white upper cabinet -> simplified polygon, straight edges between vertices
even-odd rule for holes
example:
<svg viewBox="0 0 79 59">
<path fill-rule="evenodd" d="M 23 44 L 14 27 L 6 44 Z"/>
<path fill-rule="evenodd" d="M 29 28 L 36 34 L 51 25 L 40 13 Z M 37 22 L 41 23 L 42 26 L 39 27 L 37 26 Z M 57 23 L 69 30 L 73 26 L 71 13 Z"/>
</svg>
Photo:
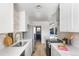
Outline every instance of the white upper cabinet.
<svg viewBox="0 0 79 59">
<path fill-rule="evenodd" d="M 26 15 L 25 11 L 20 11 L 19 14 L 19 22 L 18 20 L 19 24 L 19 31 L 26 31 L 26 24 L 27 26 L 26 21 Z"/>
<path fill-rule="evenodd" d="M 25 11 L 16 11 L 15 9 L 15 15 L 14 15 L 15 17 L 14 21 L 15 19 L 14 24 L 14 31 L 17 32 L 23 32 L 27 31 L 27 20 L 26 22 L 27 18 L 26 20 L 26 15 Z"/>
<path fill-rule="evenodd" d="M 26 12 L 24 11 L 19 11 L 17 12 L 16 10 L 15 15 L 15 23 L 14 21 L 15 25 L 14 23 L 15 27 L 14 25 L 15 32 L 24 32 L 28 30 L 28 18 L 26 16 Z"/>
<path fill-rule="evenodd" d="M 73 6 L 73 10 L 72 8 L 73 12 L 73 17 L 72 22 L 73 20 L 73 26 L 72 24 L 73 28 L 73 32 L 79 32 L 79 3 L 74 3 Z"/>
<path fill-rule="evenodd" d="M 19 14 L 15 9 L 14 11 L 14 32 L 18 32 L 19 30 Z"/>
<path fill-rule="evenodd" d="M 79 32 L 79 26 L 78 28 L 79 24 L 79 4 L 75 3 L 76 4 L 72 3 L 74 4 L 68 3 L 70 4 L 64 3 L 66 4 L 60 4 L 60 32 Z"/>
<path fill-rule="evenodd" d="M 14 11 L 13 13 L 14 9 L 13 4 L 9 3 L 0 3 L 0 33 L 8 33 L 13 32 L 13 26 L 14 28 L 13 23 L 14 19 L 13 21 L 14 18 L 13 15 Z"/>
<path fill-rule="evenodd" d="M 60 4 L 60 32 L 72 32 L 72 4 L 68 3 L 70 4 L 64 3 L 66 4 Z"/>
<path fill-rule="evenodd" d="M 19 32 L 23 32 L 27 31 L 29 22 L 28 21 L 28 17 L 26 17 L 26 12 L 24 11 L 18 11 L 13 7 L 17 6 L 12 3 L 0 3 L 0 33 L 6 33 Z"/>
</svg>

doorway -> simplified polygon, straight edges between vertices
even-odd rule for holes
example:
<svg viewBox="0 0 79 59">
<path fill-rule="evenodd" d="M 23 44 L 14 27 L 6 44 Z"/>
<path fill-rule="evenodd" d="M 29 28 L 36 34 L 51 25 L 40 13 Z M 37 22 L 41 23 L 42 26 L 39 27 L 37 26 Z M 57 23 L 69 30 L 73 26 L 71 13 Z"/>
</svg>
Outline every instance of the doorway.
<svg viewBox="0 0 79 59">
<path fill-rule="evenodd" d="M 41 26 L 36 26 L 36 39 L 34 40 L 39 41 L 41 42 Z"/>
<path fill-rule="evenodd" d="M 34 44 L 34 48 L 32 56 L 46 56 L 45 45 L 41 43 L 42 39 L 42 27 L 40 26 L 35 26 L 33 27 L 34 37 L 35 43 Z"/>
</svg>

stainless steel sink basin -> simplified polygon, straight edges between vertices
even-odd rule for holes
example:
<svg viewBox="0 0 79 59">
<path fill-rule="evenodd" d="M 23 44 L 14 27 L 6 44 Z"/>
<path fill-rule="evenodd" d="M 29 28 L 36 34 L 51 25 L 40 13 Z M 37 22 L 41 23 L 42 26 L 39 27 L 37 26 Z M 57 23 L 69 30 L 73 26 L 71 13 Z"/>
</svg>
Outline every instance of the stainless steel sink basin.
<svg viewBox="0 0 79 59">
<path fill-rule="evenodd" d="M 24 41 L 25 42 L 20 42 L 22 41 L 19 42 L 11 47 L 21 47 L 25 45 L 26 44 L 28 43 Z"/>
</svg>

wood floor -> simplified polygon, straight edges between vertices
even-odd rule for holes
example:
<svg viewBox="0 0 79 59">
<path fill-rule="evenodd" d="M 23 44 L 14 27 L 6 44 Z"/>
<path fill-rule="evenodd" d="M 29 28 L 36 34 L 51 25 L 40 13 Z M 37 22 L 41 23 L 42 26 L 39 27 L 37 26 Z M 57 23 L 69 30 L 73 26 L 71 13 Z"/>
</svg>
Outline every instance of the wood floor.
<svg viewBox="0 0 79 59">
<path fill-rule="evenodd" d="M 46 46 L 39 41 L 37 41 L 35 46 L 35 50 L 33 54 L 31 55 L 34 56 L 46 56 L 45 47 Z"/>
</svg>

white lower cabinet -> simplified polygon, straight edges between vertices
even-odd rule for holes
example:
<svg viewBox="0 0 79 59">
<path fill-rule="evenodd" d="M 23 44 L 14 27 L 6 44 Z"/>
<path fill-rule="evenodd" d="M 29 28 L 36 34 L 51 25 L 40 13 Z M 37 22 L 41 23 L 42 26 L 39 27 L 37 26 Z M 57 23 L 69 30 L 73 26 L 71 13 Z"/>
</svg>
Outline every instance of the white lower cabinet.
<svg viewBox="0 0 79 59">
<path fill-rule="evenodd" d="M 31 56 L 32 54 L 32 40 L 28 45 L 25 50 L 25 56 Z"/>
<path fill-rule="evenodd" d="M 51 56 L 60 56 L 60 54 L 56 51 L 57 50 L 53 48 L 55 47 L 51 47 Z"/>
<path fill-rule="evenodd" d="M 28 53 L 29 51 L 28 46 L 25 50 L 25 56 L 29 56 Z"/>
</svg>

